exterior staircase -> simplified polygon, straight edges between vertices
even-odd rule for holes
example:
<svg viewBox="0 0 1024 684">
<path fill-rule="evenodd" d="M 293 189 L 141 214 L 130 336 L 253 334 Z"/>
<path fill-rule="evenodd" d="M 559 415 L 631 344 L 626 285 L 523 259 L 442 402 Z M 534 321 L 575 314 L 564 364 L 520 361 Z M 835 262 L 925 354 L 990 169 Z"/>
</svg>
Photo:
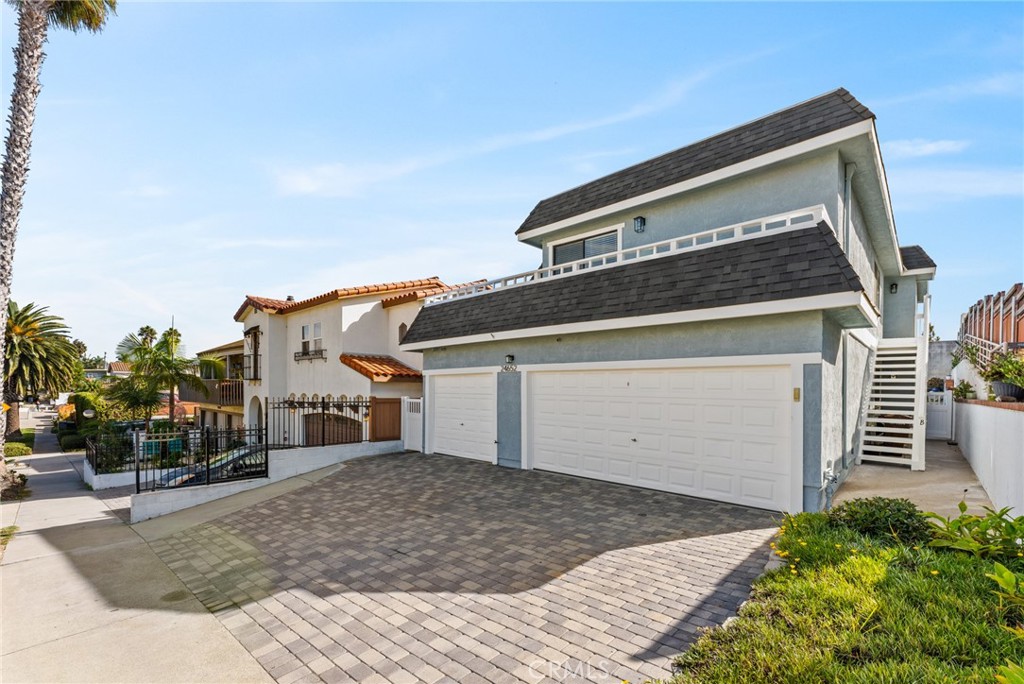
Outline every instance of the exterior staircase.
<svg viewBox="0 0 1024 684">
<path fill-rule="evenodd" d="M 862 413 L 861 436 L 858 461 L 908 465 L 913 470 L 925 470 L 925 442 L 927 351 L 927 337 L 919 336 L 908 338 L 885 338 L 880 341 L 875 354 L 870 386 Z"/>
</svg>

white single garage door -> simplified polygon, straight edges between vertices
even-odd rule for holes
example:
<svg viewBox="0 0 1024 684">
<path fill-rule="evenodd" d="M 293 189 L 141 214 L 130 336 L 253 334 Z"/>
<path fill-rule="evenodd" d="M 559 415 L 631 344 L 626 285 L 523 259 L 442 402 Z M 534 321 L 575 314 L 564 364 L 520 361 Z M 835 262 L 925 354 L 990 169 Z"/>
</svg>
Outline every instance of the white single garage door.
<svg viewBox="0 0 1024 684">
<path fill-rule="evenodd" d="M 748 367 L 530 372 L 528 402 L 532 463 L 535 468 L 770 509 L 792 510 L 794 489 L 791 441 L 792 382 L 790 367 Z"/>
<path fill-rule="evenodd" d="M 432 421 L 432 452 L 458 456 L 493 462 L 496 456 L 496 379 L 494 373 L 480 374 L 435 375 L 431 379 L 431 401 L 428 411 Z"/>
</svg>

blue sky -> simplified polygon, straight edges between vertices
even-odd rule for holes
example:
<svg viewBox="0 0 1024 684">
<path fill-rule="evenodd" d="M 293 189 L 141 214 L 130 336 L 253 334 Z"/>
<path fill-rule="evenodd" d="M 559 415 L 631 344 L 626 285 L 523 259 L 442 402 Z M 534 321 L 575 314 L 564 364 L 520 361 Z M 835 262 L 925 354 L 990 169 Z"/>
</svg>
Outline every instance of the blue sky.
<svg viewBox="0 0 1024 684">
<path fill-rule="evenodd" d="M 43 73 L 32 167 L 15 260 L 14 299 L 49 305 L 95 353 L 112 352 L 119 338 L 147 323 L 163 330 L 174 316 L 191 352 L 241 337 L 232 316 L 246 293 L 303 298 L 337 287 L 437 275 L 452 283 L 535 268 L 539 254 L 515 241 L 514 232 L 538 199 L 843 85 L 876 114 L 901 243 L 921 243 L 940 265 L 933 291 L 934 322 L 942 338 L 954 337 L 960 313 L 979 298 L 1024 279 L 1024 11 L 1022 3 L 798 4 L 537 4 L 123 3 L 103 34 L 52 34 Z M 2 4 L 2 96 L 10 98 L 15 16 Z"/>
</svg>

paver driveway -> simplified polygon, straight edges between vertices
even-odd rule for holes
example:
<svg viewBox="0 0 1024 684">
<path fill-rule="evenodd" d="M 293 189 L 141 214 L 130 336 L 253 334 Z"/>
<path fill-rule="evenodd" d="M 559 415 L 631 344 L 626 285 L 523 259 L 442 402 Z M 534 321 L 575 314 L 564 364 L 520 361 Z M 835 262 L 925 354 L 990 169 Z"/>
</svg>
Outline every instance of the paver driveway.
<svg viewBox="0 0 1024 684">
<path fill-rule="evenodd" d="M 159 555 L 278 681 L 436 682 L 636 681 L 669 675 L 669 663 L 704 626 L 718 624 L 734 611 L 763 567 L 774 516 L 764 511 L 546 473 L 511 470 L 459 458 L 415 455 L 373 457 L 349 462 L 340 472 L 318 483 L 152 543 Z"/>
</svg>

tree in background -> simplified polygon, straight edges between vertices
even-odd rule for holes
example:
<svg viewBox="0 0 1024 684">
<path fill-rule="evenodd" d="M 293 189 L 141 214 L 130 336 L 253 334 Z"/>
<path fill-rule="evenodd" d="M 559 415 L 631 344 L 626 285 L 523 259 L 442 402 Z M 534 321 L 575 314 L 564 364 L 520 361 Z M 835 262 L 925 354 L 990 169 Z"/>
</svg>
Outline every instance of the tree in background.
<svg viewBox="0 0 1024 684">
<path fill-rule="evenodd" d="M 5 329 L 13 274 L 14 251 L 28 173 L 36 105 L 41 88 L 40 73 L 45 56 L 44 47 L 49 27 L 66 29 L 76 32 L 83 29 L 96 33 L 102 29 L 108 17 L 116 8 L 116 0 L 78 0 L 73 2 L 52 0 L 7 0 L 18 10 L 18 41 L 14 48 L 15 64 L 14 84 L 12 89 L 8 131 L 0 177 L 0 329 Z M 0 450 L 5 440 L 7 414 L 0 412 Z M 6 482 L 6 466 L 0 463 L 0 474 Z M 6 356 L 0 356 L 0 367 L 7 367 Z M 0 355 L 6 355 L 5 345 L 0 345 Z"/>
<path fill-rule="evenodd" d="M 200 376 L 200 372 L 222 379 L 225 369 L 222 359 L 210 357 L 189 358 L 184 355 L 179 332 L 172 327 L 165 331 L 153 345 L 146 345 L 141 335 L 130 334 L 124 338 L 117 348 L 118 357 L 132 364 L 132 377 L 137 378 L 139 383 L 158 390 L 169 390 L 168 408 L 170 421 L 173 426 L 175 418 L 176 388 L 183 385 L 209 396 L 209 391 Z"/>
<path fill-rule="evenodd" d="M 103 396 L 109 401 L 119 406 L 127 412 L 132 420 L 144 419 L 147 432 L 149 428 L 152 416 L 163 404 L 160 388 L 148 379 L 133 374 L 128 377 L 118 379 L 103 391 Z"/>
<path fill-rule="evenodd" d="M 140 328 L 137 335 L 140 340 L 145 346 L 150 347 L 154 344 L 157 339 L 158 335 L 157 331 L 152 327 L 147 325 Z"/>
<path fill-rule="evenodd" d="M 78 366 L 78 353 L 68 335 L 69 331 L 62 318 L 48 313 L 48 307 L 38 307 L 32 303 L 20 308 L 13 300 L 8 303 L 5 343 L 4 399 L 11 407 L 4 437 L 20 432 L 19 404 L 24 397 L 44 392 L 55 395 L 70 388 L 75 379 Z"/>
</svg>

